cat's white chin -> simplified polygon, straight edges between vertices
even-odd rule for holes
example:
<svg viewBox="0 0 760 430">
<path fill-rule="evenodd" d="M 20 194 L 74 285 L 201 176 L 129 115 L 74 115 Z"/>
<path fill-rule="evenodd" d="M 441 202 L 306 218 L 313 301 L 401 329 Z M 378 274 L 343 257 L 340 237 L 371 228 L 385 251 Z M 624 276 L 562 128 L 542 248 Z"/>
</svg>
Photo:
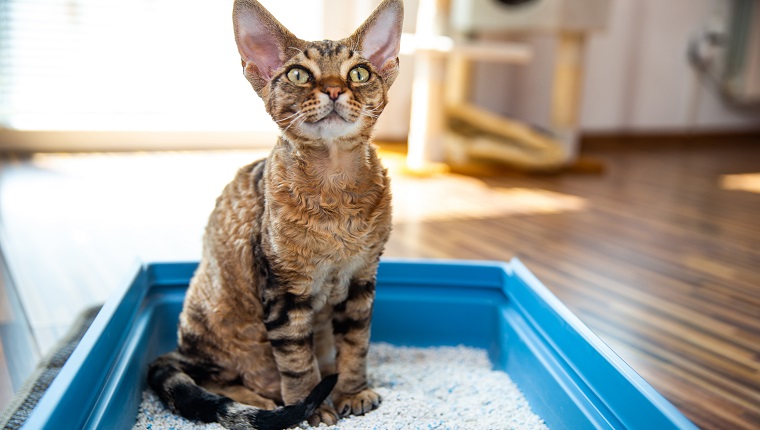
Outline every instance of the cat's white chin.
<svg viewBox="0 0 760 430">
<path fill-rule="evenodd" d="M 312 138 L 321 139 L 333 139 L 350 136 L 354 135 L 358 133 L 362 125 L 360 121 L 348 121 L 335 111 L 333 111 L 318 121 L 311 123 L 303 123 L 300 128 Z"/>
<path fill-rule="evenodd" d="M 316 123 L 323 123 L 327 124 L 336 123 L 352 123 L 341 115 L 335 110 L 334 110 L 328 114 Z"/>
</svg>

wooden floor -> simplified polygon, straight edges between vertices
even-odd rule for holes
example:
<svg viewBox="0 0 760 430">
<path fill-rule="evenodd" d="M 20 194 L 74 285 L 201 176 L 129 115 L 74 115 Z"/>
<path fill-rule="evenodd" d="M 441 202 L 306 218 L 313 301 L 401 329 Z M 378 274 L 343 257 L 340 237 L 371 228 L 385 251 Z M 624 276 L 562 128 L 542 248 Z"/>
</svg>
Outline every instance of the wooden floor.
<svg viewBox="0 0 760 430">
<path fill-rule="evenodd" d="M 570 172 L 553 176 L 505 175 L 470 176 L 447 174 L 423 179 L 401 174 L 402 157 L 388 152 L 384 157 L 393 174 L 395 225 L 386 256 L 508 260 L 517 255 L 571 310 L 653 386 L 703 429 L 760 429 L 760 138 L 679 145 L 650 142 L 646 147 L 594 149 L 584 155 L 603 164 L 604 172 L 596 174 Z M 215 196 L 237 168 L 260 154 L 224 152 L 207 154 L 184 153 L 141 155 L 40 156 L 8 165 L 0 173 L 0 240 L 34 343 L 32 350 L 47 351 L 82 308 L 103 300 L 128 277 L 137 260 L 195 260 L 200 253 L 200 234 Z M 11 370 L 0 368 L 0 379 Z M 10 385 L 0 380 L 0 392 Z"/>
</svg>

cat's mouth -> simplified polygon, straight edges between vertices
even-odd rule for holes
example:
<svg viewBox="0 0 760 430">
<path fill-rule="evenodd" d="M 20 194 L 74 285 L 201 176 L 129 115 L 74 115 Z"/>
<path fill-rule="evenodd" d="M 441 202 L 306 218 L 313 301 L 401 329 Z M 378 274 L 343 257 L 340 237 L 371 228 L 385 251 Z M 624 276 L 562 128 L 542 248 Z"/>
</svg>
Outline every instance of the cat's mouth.
<svg viewBox="0 0 760 430">
<path fill-rule="evenodd" d="M 350 122 L 339 113 L 334 107 L 331 111 L 321 118 L 314 122 L 317 123 L 325 123 L 325 124 L 345 122 Z"/>
<path fill-rule="evenodd" d="M 362 124 L 358 119 L 360 115 L 354 115 L 354 110 L 352 106 L 339 103 L 325 102 L 324 100 L 320 105 L 313 107 L 314 112 L 307 114 L 306 118 L 301 121 L 293 123 L 297 129 L 311 137 L 316 138 L 330 138 L 343 137 L 355 134 Z M 290 125 L 284 129 L 287 131 L 290 127 Z"/>
</svg>

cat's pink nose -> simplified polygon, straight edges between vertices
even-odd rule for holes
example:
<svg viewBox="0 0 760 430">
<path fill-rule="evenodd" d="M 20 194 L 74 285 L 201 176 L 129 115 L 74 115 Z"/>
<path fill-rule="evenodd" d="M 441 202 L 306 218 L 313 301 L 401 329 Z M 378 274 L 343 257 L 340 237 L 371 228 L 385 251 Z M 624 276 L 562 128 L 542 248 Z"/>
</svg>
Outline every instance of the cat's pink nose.
<svg viewBox="0 0 760 430">
<path fill-rule="evenodd" d="M 339 86 L 326 86 L 322 89 L 324 93 L 328 94 L 331 100 L 335 101 L 343 92 L 343 88 Z"/>
</svg>

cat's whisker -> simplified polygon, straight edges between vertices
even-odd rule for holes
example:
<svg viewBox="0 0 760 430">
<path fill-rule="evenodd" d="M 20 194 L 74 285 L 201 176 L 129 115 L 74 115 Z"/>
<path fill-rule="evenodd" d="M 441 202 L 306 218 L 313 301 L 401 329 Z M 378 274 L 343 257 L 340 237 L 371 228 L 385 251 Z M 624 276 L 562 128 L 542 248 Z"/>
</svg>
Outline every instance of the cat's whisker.
<svg viewBox="0 0 760 430">
<path fill-rule="evenodd" d="M 300 110 L 284 118 L 277 120 L 275 121 L 279 123 L 281 122 L 284 122 L 302 113 Z"/>
<path fill-rule="evenodd" d="M 360 112 L 360 114 L 371 118 L 377 118 L 379 117 L 379 113 L 374 112 L 373 110 L 369 110 L 365 108 L 362 108 Z"/>
<path fill-rule="evenodd" d="M 286 123 L 291 123 L 296 119 L 303 113 L 301 112 L 300 111 L 286 117 L 275 121 L 279 124 Z"/>
<path fill-rule="evenodd" d="M 365 110 L 371 112 L 378 112 L 380 111 L 385 107 L 381 104 L 377 104 L 379 105 L 371 106 L 367 106 L 363 108 Z"/>
<path fill-rule="evenodd" d="M 296 120 L 292 121 L 283 131 L 283 133 L 286 133 L 296 122 Z"/>
<path fill-rule="evenodd" d="M 283 131 L 283 133 L 287 132 L 293 125 L 300 121 L 300 124 L 297 125 L 299 126 L 302 124 L 306 121 L 307 116 L 305 113 L 299 112 L 297 116 L 293 119 L 292 119 L 290 123 Z"/>
<path fill-rule="evenodd" d="M 295 125 L 299 125 L 301 124 L 297 124 L 300 120 L 302 125 L 304 120 L 306 120 L 306 115 L 300 115 L 290 120 L 290 121 L 283 131 L 284 132 L 288 131 L 289 129 Z M 281 124 L 279 125 L 283 126 L 286 124 Z"/>
</svg>

